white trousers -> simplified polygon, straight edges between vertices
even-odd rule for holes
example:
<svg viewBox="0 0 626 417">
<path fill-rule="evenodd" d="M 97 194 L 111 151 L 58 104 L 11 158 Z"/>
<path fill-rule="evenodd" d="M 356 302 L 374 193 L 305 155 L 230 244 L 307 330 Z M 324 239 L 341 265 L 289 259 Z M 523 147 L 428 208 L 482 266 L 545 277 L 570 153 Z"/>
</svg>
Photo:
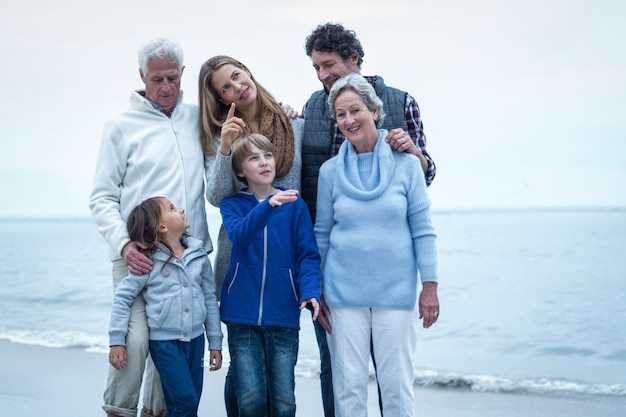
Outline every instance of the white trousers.
<svg viewBox="0 0 626 417">
<path fill-rule="evenodd" d="M 109 365 L 106 389 L 103 396 L 104 402 L 103 408 L 105 412 L 118 415 L 122 417 L 136 417 L 141 388 L 145 368 L 145 378 L 143 394 L 143 407 L 141 411 L 141 417 L 163 416 L 167 411 L 164 396 L 159 375 L 149 354 L 149 330 L 147 324 L 145 305 L 145 301 L 140 294 L 132 304 L 127 336 L 126 335 L 127 365 L 121 372 Z M 128 273 L 126 266 L 122 260 L 113 260 L 113 284 L 115 288 Z"/>
<path fill-rule="evenodd" d="M 392 309 L 368 308 L 332 308 L 330 316 L 332 334 L 327 334 L 332 366 L 333 387 L 335 399 L 335 413 L 337 417 L 367 417 L 367 394 L 368 390 L 370 351 L 372 342 L 378 382 L 380 387 L 384 415 L 392 417 L 414 417 L 415 410 L 414 389 L 414 361 L 417 339 L 418 314 L 416 310 L 411 311 Z"/>
</svg>

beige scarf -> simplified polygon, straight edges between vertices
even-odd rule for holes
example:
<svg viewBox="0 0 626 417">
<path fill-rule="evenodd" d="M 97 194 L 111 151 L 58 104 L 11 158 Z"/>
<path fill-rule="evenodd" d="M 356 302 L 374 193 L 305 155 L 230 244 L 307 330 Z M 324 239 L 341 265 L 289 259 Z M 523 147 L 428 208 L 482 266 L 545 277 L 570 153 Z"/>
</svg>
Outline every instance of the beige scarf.
<svg viewBox="0 0 626 417">
<path fill-rule="evenodd" d="M 276 178 L 280 178 L 286 175 L 290 170 L 292 166 L 295 152 L 294 139 L 294 134 L 290 123 L 284 112 L 274 112 L 265 106 L 261 106 L 260 127 L 258 133 L 264 135 L 273 143 L 276 162 Z M 253 133 L 250 127 L 250 123 L 245 123 L 244 134 Z"/>
</svg>

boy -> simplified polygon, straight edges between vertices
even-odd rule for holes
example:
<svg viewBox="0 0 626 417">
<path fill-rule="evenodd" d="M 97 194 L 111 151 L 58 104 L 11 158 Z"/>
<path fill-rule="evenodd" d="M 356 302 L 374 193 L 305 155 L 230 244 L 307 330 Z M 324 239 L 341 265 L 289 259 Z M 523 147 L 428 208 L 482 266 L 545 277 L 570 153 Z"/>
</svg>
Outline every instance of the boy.
<svg viewBox="0 0 626 417">
<path fill-rule="evenodd" d="M 313 310 L 313 321 L 317 318 L 319 307 L 321 271 L 319 254 L 308 209 L 295 190 L 276 188 L 272 185 L 276 172 L 272 143 L 265 136 L 254 133 L 237 138 L 231 147 L 233 172 L 248 186 L 235 195 L 222 201 L 220 208 L 224 228 L 233 245 L 230 262 L 222 290 L 220 310 L 221 318 L 227 325 L 232 372 L 240 415 L 254 415 L 261 410 L 268 410 L 271 416 L 295 416 L 295 387 L 294 368 L 297 360 L 300 311 L 307 306 Z"/>
</svg>

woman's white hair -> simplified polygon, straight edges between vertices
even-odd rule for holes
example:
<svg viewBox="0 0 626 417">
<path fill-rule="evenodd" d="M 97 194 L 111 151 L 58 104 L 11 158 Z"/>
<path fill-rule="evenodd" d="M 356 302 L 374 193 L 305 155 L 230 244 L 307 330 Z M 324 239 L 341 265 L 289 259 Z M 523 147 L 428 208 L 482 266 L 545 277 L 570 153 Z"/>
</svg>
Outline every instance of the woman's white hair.
<svg viewBox="0 0 626 417">
<path fill-rule="evenodd" d="M 329 93 L 328 103 L 329 105 L 332 117 L 336 119 L 334 103 L 339 95 L 346 90 L 352 90 L 358 94 L 363 100 L 367 108 L 371 111 L 378 110 L 378 120 L 376 120 L 376 125 L 377 127 L 381 126 L 385 116 L 382 100 L 377 95 L 372 85 L 362 76 L 356 73 L 351 73 L 341 78 L 334 83 Z"/>
</svg>

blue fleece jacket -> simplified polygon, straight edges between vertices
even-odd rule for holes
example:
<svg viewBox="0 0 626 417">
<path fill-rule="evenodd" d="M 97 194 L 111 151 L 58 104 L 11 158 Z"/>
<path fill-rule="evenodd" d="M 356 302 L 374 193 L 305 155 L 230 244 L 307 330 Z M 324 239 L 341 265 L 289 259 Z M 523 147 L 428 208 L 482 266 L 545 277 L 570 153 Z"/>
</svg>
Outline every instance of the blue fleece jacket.
<svg viewBox="0 0 626 417">
<path fill-rule="evenodd" d="M 130 274 L 121 281 L 116 290 L 113 301 L 109 333 L 110 345 L 124 345 L 127 331 L 131 304 L 140 293 L 146 301 L 146 313 L 151 340 L 172 340 L 189 341 L 201 335 L 205 332 L 210 350 L 222 350 L 222 336 L 215 282 L 210 262 L 202 241 L 191 237 L 183 237 L 183 244 L 187 247 L 181 259 L 175 257 L 163 268 L 164 263 L 169 257 L 170 251 L 162 244 L 153 256 L 153 268 L 148 274 L 140 275 Z"/>
<path fill-rule="evenodd" d="M 300 302 L 312 298 L 320 299 L 320 258 L 309 213 L 305 203 L 299 198 L 293 202 L 274 208 L 269 203 L 269 197 L 260 203 L 254 195 L 242 190 L 233 196 L 223 200 L 220 206 L 224 228 L 233 245 L 229 266 L 222 289 L 220 308 L 222 322 L 261 326 L 275 326 L 299 329 Z"/>
</svg>

